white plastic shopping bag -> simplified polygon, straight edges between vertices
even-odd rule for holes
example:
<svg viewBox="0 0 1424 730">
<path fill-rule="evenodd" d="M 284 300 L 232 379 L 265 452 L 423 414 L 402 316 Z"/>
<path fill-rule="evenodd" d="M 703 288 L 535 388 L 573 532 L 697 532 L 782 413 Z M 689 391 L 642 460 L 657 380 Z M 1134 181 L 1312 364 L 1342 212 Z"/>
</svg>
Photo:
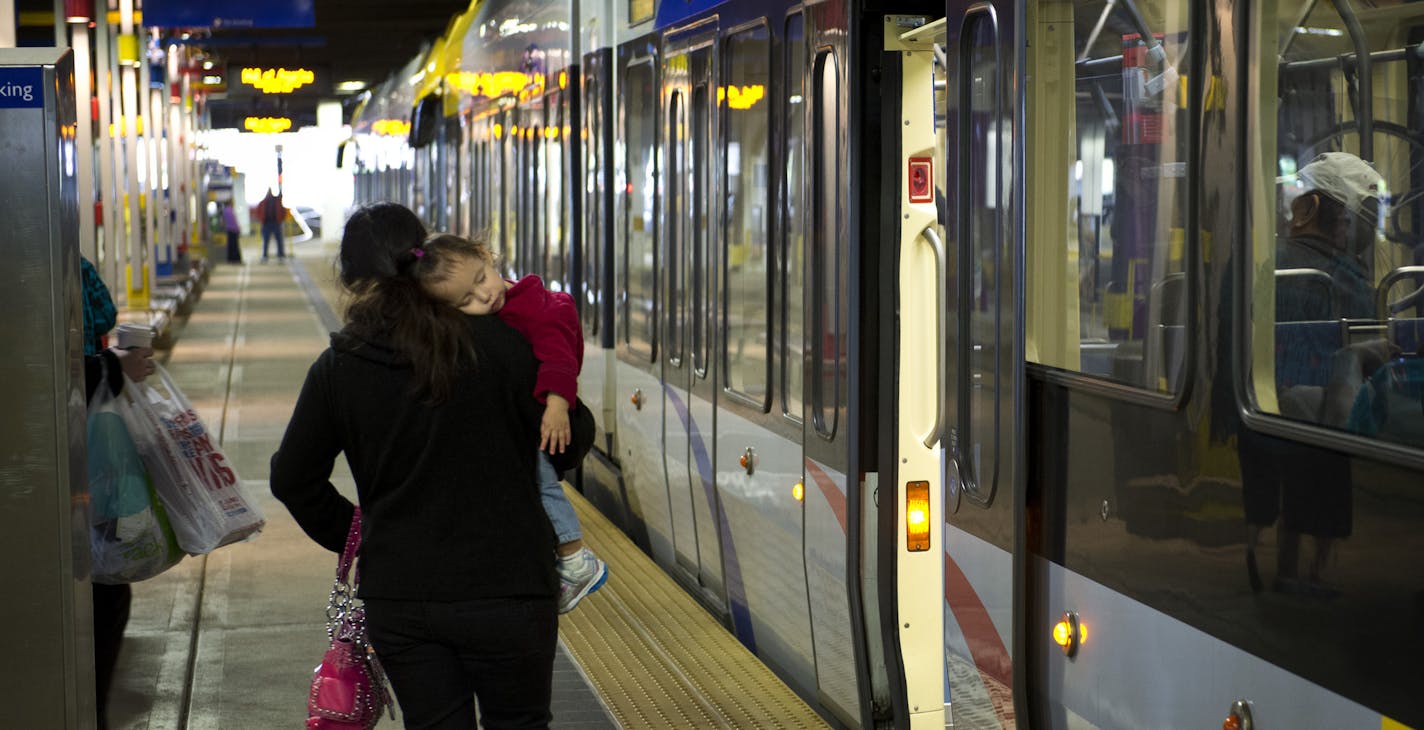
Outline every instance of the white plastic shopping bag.
<svg viewBox="0 0 1424 730">
<path fill-rule="evenodd" d="M 132 412 L 142 420 L 127 424 L 167 512 L 179 545 L 190 554 L 204 554 L 222 546 L 245 539 L 257 533 L 265 523 L 259 508 L 245 492 L 234 470 L 189 402 L 160 365 L 143 383 L 127 382 L 120 397 L 130 399 L 136 407 Z"/>
<path fill-rule="evenodd" d="M 89 486 L 89 517 L 93 581 L 105 584 L 131 583 L 153 577 L 179 562 L 185 555 L 177 543 L 168 519 L 122 416 L 121 409 L 131 407 L 128 402 L 111 396 L 106 386 L 102 386 L 90 406 L 87 430 L 87 471 Z"/>
</svg>

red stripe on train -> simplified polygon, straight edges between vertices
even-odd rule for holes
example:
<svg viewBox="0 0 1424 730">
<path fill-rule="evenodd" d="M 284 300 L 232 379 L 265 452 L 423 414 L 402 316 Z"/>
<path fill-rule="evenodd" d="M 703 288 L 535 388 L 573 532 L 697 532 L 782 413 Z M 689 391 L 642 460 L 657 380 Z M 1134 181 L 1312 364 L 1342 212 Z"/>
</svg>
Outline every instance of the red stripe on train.
<svg viewBox="0 0 1424 730">
<path fill-rule="evenodd" d="M 805 465 L 808 474 L 816 484 L 826 499 L 844 533 L 847 529 L 847 512 L 846 497 L 836 486 L 833 479 L 811 460 L 806 458 Z"/>
<path fill-rule="evenodd" d="M 944 557 L 944 594 L 951 611 L 963 634 L 976 668 L 983 674 L 1007 687 L 1012 687 L 1012 661 L 1006 647 L 985 606 L 965 574 L 947 552 Z M 994 706 L 1002 726 L 1014 727 L 1012 707 L 1003 707 L 1001 702 L 995 701 Z M 986 686 L 992 697 L 994 687 Z"/>
</svg>

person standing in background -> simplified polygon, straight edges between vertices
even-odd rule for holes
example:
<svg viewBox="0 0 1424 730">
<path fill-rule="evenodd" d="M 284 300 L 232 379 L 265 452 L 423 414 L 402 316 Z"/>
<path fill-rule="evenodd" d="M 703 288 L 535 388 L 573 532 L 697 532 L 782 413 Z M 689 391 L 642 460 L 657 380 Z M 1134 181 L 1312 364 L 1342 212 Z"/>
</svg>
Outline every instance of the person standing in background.
<svg viewBox="0 0 1424 730">
<path fill-rule="evenodd" d="M 284 244 L 284 238 L 282 228 L 287 212 L 283 204 L 281 195 L 270 189 L 257 208 L 258 217 L 261 223 L 262 247 L 262 260 L 264 264 L 268 259 L 269 243 L 275 236 L 277 251 L 277 256 L 279 260 L 285 259 Z"/>
<path fill-rule="evenodd" d="M 221 210 L 224 227 L 227 237 L 227 255 L 226 260 L 230 263 L 242 263 L 242 258 L 239 243 L 239 238 L 241 230 L 231 201 L 223 203 Z M 279 243 L 279 254 L 281 248 Z"/>
</svg>

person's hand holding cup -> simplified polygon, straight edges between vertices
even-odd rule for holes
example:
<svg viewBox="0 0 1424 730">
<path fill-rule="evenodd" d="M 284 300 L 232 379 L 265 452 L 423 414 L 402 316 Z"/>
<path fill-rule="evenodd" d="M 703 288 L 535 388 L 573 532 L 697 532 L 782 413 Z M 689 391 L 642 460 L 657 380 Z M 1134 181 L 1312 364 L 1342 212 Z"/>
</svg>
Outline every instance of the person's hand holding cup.
<svg viewBox="0 0 1424 730">
<path fill-rule="evenodd" d="M 116 347 L 112 349 L 119 361 L 125 376 L 134 382 L 140 382 L 156 371 L 156 365 L 152 358 L 154 351 L 151 346 L 154 333 L 151 327 L 144 325 L 125 323 L 116 328 Z"/>
</svg>

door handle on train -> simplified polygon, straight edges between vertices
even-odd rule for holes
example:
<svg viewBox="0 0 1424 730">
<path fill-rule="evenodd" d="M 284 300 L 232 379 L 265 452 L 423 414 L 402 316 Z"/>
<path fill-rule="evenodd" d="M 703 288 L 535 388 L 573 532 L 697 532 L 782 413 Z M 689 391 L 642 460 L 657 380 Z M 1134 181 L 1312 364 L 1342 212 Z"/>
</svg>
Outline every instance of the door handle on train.
<svg viewBox="0 0 1424 730">
<path fill-rule="evenodd" d="M 946 381 L 946 361 L 949 356 L 948 345 L 948 316 L 946 304 L 947 272 L 946 251 L 936 229 L 937 224 L 931 223 L 921 232 L 921 236 L 930 243 L 936 259 L 936 379 L 936 388 L 935 415 L 933 428 L 921 439 L 926 448 L 932 448 L 938 442 L 942 441 L 945 428 L 945 405 L 948 393 L 948 385 Z"/>
<path fill-rule="evenodd" d="M 629 401 L 634 405 L 636 410 L 641 410 L 644 400 L 643 394 L 641 389 L 635 389 Z"/>
</svg>

